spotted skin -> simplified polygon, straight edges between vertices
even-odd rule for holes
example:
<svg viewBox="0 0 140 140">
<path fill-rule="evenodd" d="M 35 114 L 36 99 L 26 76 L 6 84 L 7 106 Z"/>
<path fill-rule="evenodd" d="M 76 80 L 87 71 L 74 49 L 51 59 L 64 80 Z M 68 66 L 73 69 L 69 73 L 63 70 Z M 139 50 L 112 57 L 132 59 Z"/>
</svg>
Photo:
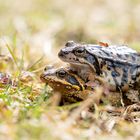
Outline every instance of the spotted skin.
<svg viewBox="0 0 140 140">
<path fill-rule="evenodd" d="M 40 79 L 47 84 L 52 87 L 54 91 L 59 92 L 60 92 L 62 96 L 65 100 L 66 101 L 71 102 L 71 103 L 84 100 L 89 95 L 86 93 L 90 91 L 88 89 L 87 91 L 85 84 L 84 86 L 84 81 L 74 73 L 68 68 L 63 68 L 53 69 L 53 68 L 46 71 L 46 70 L 41 74 Z"/>
<path fill-rule="evenodd" d="M 88 98 L 92 94 L 94 94 L 94 89 L 98 87 L 104 87 L 104 85 L 97 79 L 94 81 L 94 88 L 93 87 L 89 85 L 87 87 L 87 84 L 78 76 L 76 75 L 78 74 L 70 70 L 70 68 L 58 68 L 56 69 L 52 68 L 48 70 L 46 70 L 42 73 L 40 77 L 42 81 L 52 87 L 54 91 L 60 92 L 62 96 L 63 103 L 62 104 L 78 102 L 78 101 L 82 101 Z M 103 95 L 100 100 L 101 103 L 108 103 L 114 106 L 120 106 L 121 104 L 121 95 L 118 93 L 120 92 L 111 92 L 108 94 L 103 94 Z M 130 90 L 123 98 L 124 98 L 124 101 L 125 105 L 129 105 L 135 103 L 137 103 L 139 100 L 138 96 L 138 92 L 134 90 Z"/>
<path fill-rule="evenodd" d="M 86 44 L 79 44 L 72 41 L 71 41 L 66 44 L 64 49 L 63 47 L 58 54 L 59 57 L 62 61 L 70 63 L 71 67 L 74 67 L 76 72 L 77 67 L 80 67 L 83 71 L 78 70 L 79 76 L 81 76 L 85 81 L 86 82 L 89 80 L 95 80 L 93 79 L 88 79 L 88 77 L 83 77 L 83 73 L 87 73 L 86 72 L 88 68 L 92 74 L 92 75 L 96 75 L 103 78 L 105 82 L 109 84 L 109 86 L 110 90 L 115 91 L 120 89 L 124 92 L 128 91 L 130 87 L 132 87 L 137 83 L 140 81 L 140 54 L 138 53 L 134 50 L 123 45 L 121 46 L 106 46 L 106 47 L 98 45 Z"/>
</svg>

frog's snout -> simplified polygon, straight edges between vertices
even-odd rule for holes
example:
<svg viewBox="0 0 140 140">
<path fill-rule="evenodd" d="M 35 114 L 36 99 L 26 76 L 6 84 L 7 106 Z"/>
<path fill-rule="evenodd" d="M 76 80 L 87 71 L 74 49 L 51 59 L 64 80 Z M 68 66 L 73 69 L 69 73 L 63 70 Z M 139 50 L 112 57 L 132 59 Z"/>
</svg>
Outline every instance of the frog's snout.
<svg viewBox="0 0 140 140">
<path fill-rule="evenodd" d="M 60 58 L 65 58 L 68 53 L 67 51 L 63 51 L 63 49 L 59 51 L 61 52 L 58 53 L 58 55 Z"/>
<path fill-rule="evenodd" d="M 64 55 L 62 51 L 61 50 L 58 54 L 59 57 L 63 57 L 63 55 Z"/>
<path fill-rule="evenodd" d="M 41 74 L 40 77 L 41 81 L 44 82 L 45 82 L 45 74 Z"/>
</svg>

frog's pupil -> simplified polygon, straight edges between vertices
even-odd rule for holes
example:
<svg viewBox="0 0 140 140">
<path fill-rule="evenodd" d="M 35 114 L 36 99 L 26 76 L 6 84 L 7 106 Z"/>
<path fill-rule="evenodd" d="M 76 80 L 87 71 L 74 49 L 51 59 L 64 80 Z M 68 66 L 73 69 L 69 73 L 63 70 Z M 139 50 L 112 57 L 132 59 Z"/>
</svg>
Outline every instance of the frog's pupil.
<svg viewBox="0 0 140 140">
<path fill-rule="evenodd" d="M 77 50 L 78 53 L 81 53 L 85 50 L 82 49 Z"/>
<path fill-rule="evenodd" d="M 61 70 L 62 71 L 58 71 L 60 72 L 58 73 L 61 78 L 65 77 L 66 73 L 65 71 Z"/>
<path fill-rule="evenodd" d="M 74 54 L 79 56 L 80 54 L 80 56 L 83 55 L 85 50 L 83 50 L 85 49 L 81 47 L 81 48 L 76 49 L 74 53 L 76 53 Z"/>
</svg>

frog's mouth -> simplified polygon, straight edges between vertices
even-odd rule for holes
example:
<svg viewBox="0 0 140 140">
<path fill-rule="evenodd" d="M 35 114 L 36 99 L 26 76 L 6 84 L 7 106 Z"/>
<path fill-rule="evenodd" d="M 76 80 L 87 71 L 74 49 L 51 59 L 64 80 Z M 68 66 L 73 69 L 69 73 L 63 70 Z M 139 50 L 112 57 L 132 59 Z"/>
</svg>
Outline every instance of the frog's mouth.
<svg viewBox="0 0 140 140">
<path fill-rule="evenodd" d="M 55 77 L 51 77 L 51 75 L 49 78 L 49 76 L 45 78 L 44 79 L 44 75 L 41 75 L 40 77 L 41 81 L 45 83 L 51 87 L 54 91 L 56 91 L 64 93 L 75 92 L 73 91 L 77 92 L 75 91 L 81 91 L 81 87 L 78 85 L 74 85 L 64 80 L 59 79 Z"/>
<path fill-rule="evenodd" d="M 62 61 L 72 63 L 79 63 L 79 59 L 72 53 L 70 52 L 61 50 L 58 54 L 58 56 Z"/>
<path fill-rule="evenodd" d="M 71 54 L 63 53 L 65 52 L 60 51 L 58 54 L 58 56 L 62 61 L 67 62 L 71 64 L 79 66 L 84 66 L 82 65 L 87 66 L 89 66 L 83 61 L 85 60 L 81 58 L 81 59 L 78 58 Z"/>
</svg>

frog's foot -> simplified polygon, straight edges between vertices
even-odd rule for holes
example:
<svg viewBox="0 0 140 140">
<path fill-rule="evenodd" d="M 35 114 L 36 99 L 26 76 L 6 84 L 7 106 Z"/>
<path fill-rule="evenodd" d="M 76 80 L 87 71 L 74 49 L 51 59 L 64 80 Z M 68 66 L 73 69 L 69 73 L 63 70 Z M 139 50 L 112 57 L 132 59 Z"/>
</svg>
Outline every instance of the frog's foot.
<svg viewBox="0 0 140 140">
<path fill-rule="evenodd" d="M 126 94 L 125 92 L 125 96 L 129 101 L 130 103 L 131 101 L 131 104 L 135 103 L 139 103 L 140 102 L 140 98 L 139 95 L 140 97 L 139 92 L 138 90 L 130 89 Z M 124 100 L 125 100 L 125 99 L 124 98 Z"/>
<path fill-rule="evenodd" d="M 132 105 L 130 105 L 127 107 L 126 108 L 122 114 L 122 117 L 126 120 L 135 122 L 139 121 L 140 105 L 140 102 Z"/>
<path fill-rule="evenodd" d="M 89 80 L 91 81 L 86 82 L 85 86 L 88 87 L 85 89 L 93 90 L 98 87 L 100 87 L 104 89 L 104 93 L 105 95 L 109 94 L 109 88 L 107 84 L 106 84 L 102 78 L 96 76 L 95 75 L 94 80 Z"/>
<path fill-rule="evenodd" d="M 126 109 L 127 113 L 131 113 L 133 111 L 138 112 L 136 111 L 140 111 L 140 102 L 135 104 L 134 104 L 127 107 Z"/>
</svg>

